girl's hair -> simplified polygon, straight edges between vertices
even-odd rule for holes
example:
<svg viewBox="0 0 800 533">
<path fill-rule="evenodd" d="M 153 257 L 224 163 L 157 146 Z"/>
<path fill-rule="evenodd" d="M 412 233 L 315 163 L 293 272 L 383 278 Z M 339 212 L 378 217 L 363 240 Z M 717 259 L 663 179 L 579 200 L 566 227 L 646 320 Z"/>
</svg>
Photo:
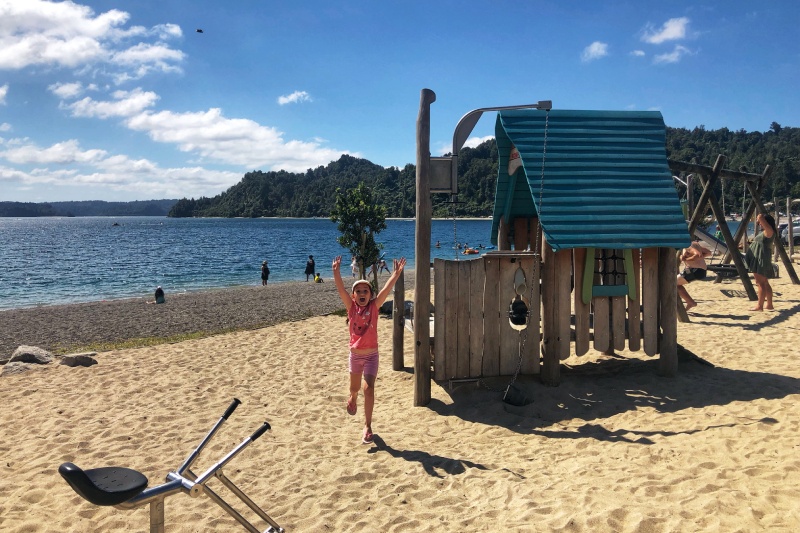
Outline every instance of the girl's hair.
<svg viewBox="0 0 800 533">
<path fill-rule="evenodd" d="M 764 219 L 769 225 L 775 234 L 776 232 L 777 234 L 777 230 L 775 221 L 773 216 L 769 214 L 764 214 Z"/>
</svg>

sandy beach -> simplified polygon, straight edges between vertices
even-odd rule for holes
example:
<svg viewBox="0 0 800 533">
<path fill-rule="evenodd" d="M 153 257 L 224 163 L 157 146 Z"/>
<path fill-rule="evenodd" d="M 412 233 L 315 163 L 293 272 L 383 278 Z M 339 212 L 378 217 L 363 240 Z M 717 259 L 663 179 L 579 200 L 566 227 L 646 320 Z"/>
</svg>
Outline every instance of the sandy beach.
<svg viewBox="0 0 800 533">
<path fill-rule="evenodd" d="M 155 485 L 184 461 L 235 396 L 243 402 L 199 460 L 196 470 L 204 470 L 267 420 L 273 428 L 224 468 L 227 475 L 290 532 L 393 531 L 743 532 L 748 531 L 792 532 L 800 530 L 800 288 L 785 277 L 773 280 L 776 311 L 753 313 L 739 280 L 693 282 L 688 288 L 699 305 L 688 313 L 692 322 L 678 325 L 678 339 L 683 355 L 676 378 L 657 377 L 657 359 L 625 351 L 608 357 L 597 352 L 564 361 L 560 387 L 543 387 L 534 376 L 521 379 L 534 401 L 523 408 L 502 404 L 499 393 L 467 383 L 452 390 L 434 382 L 428 407 L 413 407 L 413 350 L 410 332 L 405 334 L 405 371 L 391 370 L 391 320 L 381 320 L 381 368 L 376 387 L 375 444 L 361 445 L 362 412 L 348 417 L 344 407 L 347 383 L 347 330 L 343 316 L 324 315 L 341 306 L 332 283 L 259 292 L 256 288 L 170 297 L 165 307 L 127 301 L 0 312 L 3 353 L 23 343 L 55 349 L 125 338 L 166 337 L 191 330 L 204 320 L 209 331 L 225 321 L 246 330 L 150 347 L 99 352 L 92 368 L 74 368 L 50 364 L 23 374 L 0 377 L 0 530 L 6 532 L 147 531 L 148 508 L 127 511 L 93 505 L 79 498 L 57 474 L 59 464 L 69 460 L 85 468 L 116 465 L 140 469 Z M 245 531 L 209 499 L 178 494 L 165 501 L 168 532 Z"/>
</svg>

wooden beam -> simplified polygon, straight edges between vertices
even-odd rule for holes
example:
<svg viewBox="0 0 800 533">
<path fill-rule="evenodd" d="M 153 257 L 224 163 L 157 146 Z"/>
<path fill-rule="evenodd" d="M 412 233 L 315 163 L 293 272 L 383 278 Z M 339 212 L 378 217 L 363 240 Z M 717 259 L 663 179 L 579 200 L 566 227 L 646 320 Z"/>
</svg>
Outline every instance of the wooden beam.
<svg viewBox="0 0 800 533">
<path fill-rule="evenodd" d="M 660 352 L 658 368 L 659 375 L 671 377 L 676 375 L 678 368 L 677 345 L 677 291 L 675 287 L 677 268 L 675 260 L 675 250 L 671 248 L 658 248 L 659 258 L 659 297 L 661 336 L 659 347 Z"/>
<path fill-rule="evenodd" d="M 430 250 L 432 210 L 430 192 L 430 106 L 436 99 L 435 93 L 427 88 L 421 90 L 418 118 L 416 124 L 416 214 L 415 237 L 415 276 L 414 299 L 415 310 L 414 345 L 415 354 L 414 369 L 414 406 L 425 406 L 431 401 L 431 370 L 430 327 L 428 318 L 430 297 Z"/>
<path fill-rule="evenodd" d="M 397 279 L 394 289 L 393 303 L 392 308 L 393 330 L 392 356 L 393 366 L 393 370 L 399 371 L 404 369 L 404 341 L 405 299 L 404 274 Z"/>
<path fill-rule="evenodd" d="M 556 296 L 556 279 L 557 273 L 555 254 L 548 243 L 544 243 L 542 247 L 544 262 L 542 280 L 542 310 L 543 363 L 540 380 L 547 385 L 556 386 L 560 381 L 560 360 L 556 338 L 558 334 L 557 327 L 557 306 L 555 302 Z"/>
<path fill-rule="evenodd" d="M 679 161 L 669 160 L 668 163 L 671 170 L 675 172 L 686 172 L 707 175 L 711 173 L 712 168 L 707 166 Z M 758 182 L 761 176 L 760 175 L 727 169 L 722 169 L 718 177 L 729 179 L 734 179 L 742 181 Z"/>
</svg>

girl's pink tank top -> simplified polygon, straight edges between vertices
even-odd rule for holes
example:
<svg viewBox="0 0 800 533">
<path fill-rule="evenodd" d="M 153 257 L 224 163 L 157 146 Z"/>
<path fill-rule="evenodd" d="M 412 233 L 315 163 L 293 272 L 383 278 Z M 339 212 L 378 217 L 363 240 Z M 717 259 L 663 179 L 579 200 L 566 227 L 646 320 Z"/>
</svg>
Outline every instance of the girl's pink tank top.
<svg viewBox="0 0 800 533">
<path fill-rule="evenodd" d="M 377 331 L 378 311 L 374 298 L 364 307 L 359 306 L 354 302 L 348 313 L 350 336 L 350 349 L 357 349 L 378 348 L 378 335 Z"/>
</svg>

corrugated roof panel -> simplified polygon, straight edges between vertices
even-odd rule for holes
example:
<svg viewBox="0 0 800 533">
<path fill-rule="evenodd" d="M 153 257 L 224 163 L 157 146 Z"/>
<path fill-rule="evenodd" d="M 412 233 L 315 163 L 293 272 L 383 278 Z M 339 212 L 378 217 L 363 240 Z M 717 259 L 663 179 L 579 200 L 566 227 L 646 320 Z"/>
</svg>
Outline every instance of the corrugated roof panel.
<svg viewBox="0 0 800 533">
<path fill-rule="evenodd" d="M 660 112 L 537 110 L 513 110 L 497 113 L 496 136 L 499 154 L 499 168 L 491 240 L 496 244 L 499 218 L 508 211 L 512 217 L 539 215 L 548 242 L 556 250 L 580 247 L 634 248 L 649 247 L 686 247 L 690 242 L 687 228 L 672 181 L 665 150 L 666 129 Z M 523 166 L 517 173 L 515 192 L 508 207 L 508 158 L 512 143 L 520 152 Z M 527 183 L 530 202 L 520 198 L 519 182 Z M 544 185 L 541 180 L 544 161 Z"/>
</svg>

